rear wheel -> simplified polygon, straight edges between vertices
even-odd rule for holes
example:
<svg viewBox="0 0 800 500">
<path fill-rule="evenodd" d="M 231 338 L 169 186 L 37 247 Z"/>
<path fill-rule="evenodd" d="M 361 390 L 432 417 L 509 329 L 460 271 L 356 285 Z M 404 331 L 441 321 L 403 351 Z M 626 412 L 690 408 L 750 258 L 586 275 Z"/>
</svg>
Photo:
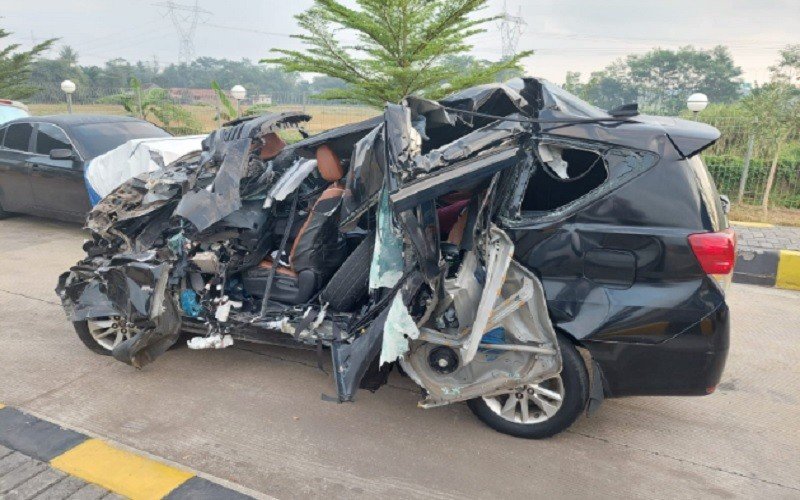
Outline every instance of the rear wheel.
<svg viewBox="0 0 800 500">
<path fill-rule="evenodd" d="M 368 292 L 370 268 L 375 244 L 375 233 L 371 233 L 363 240 L 347 258 L 331 278 L 321 294 L 322 301 L 328 303 L 332 309 L 341 312 L 349 312 L 362 302 Z"/>
<path fill-rule="evenodd" d="M 562 358 L 562 370 L 560 374 L 537 383 L 521 386 L 505 393 L 468 400 L 468 406 L 479 419 L 497 431 L 514 436 L 532 439 L 546 438 L 561 432 L 569 427 L 578 417 L 585 407 L 589 397 L 589 379 L 583 360 L 573 345 L 567 340 L 559 336 L 559 345 Z"/>
<path fill-rule="evenodd" d="M 8 217 L 12 215 L 12 213 L 11 212 L 7 212 L 4 210 L 3 209 L 2 203 L 0 203 L 0 219 L 3 219 Z"/>
</svg>

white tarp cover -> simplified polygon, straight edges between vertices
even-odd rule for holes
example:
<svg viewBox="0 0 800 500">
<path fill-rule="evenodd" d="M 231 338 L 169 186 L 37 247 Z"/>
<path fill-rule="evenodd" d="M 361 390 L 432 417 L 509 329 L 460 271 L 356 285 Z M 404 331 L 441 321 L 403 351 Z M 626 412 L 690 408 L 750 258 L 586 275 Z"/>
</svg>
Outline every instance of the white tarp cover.
<svg viewBox="0 0 800 500">
<path fill-rule="evenodd" d="M 156 170 L 165 166 L 187 153 L 200 150 L 202 141 L 207 135 L 182 136 L 181 137 L 131 140 L 104 154 L 93 159 L 86 168 L 84 174 L 90 201 L 94 205 L 125 181 L 141 173 Z"/>
</svg>

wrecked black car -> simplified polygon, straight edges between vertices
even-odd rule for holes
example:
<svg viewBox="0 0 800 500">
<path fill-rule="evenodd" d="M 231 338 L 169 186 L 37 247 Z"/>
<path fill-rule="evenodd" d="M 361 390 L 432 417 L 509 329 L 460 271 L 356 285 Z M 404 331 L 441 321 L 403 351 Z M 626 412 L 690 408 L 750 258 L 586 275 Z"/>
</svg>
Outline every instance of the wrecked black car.
<svg viewBox="0 0 800 500">
<path fill-rule="evenodd" d="M 84 245 L 88 256 L 61 276 L 56 290 L 81 340 L 92 350 L 138 368 L 149 364 L 189 331 L 189 348 L 223 348 L 239 341 L 302 346 L 330 352 L 338 402 L 352 401 L 358 388 L 378 390 L 396 365 L 422 388 L 422 408 L 465 401 L 478 417 L 499 432 L 537 439 L 565 430 L 583 411 L 593 412 L 605 397 L 649 394 L 696 395 L 711 393 L 720 379 L 728 349 L 729 316 L 723 290 L 732 273 L 734 244 L 721 201 L 698 153 L 719 138 L 715 128 L 681 120 L 639 115 L 634 105 L 603 112 L 543 80 L 530 78 L 468 89 L 437 102 L 412 96 L 397 104 L 387 104 L 383 115 L 286 144 L 282 138 L 311 118 L 293 111 L 236 120 L 209 135 L 199 150 L 160 170 L 131 179 L 102 200 L 87 217 L 92 239 Z"/>
</svg>

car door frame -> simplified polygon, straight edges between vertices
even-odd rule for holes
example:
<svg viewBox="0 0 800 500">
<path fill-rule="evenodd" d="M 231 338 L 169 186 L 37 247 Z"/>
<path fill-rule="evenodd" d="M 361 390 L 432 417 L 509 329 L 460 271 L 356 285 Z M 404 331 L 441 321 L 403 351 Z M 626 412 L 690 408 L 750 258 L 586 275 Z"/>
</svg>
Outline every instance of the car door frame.
<svg viewBox="0 0 800 500">
<path fill-rule="evenodd" d="M 83 156 L 70 135 L 64 128 L 54 123 L 42 121 L 33 121 L 35 133 L 32 138 L 32 152 L 30 179 L 34 200 L 35 210 L 42 215 L 59 219 L 73 221 L 82 221 L 91 207 L 85 185 L 84 175 L 85 161 Z M 57 160 L 51 159 L 49 154 L 36 152 L 40 127 L 44 124 L 57 128 L 63 133 L 76 157 L 69 160 Z M 52 187 L 70 190 L 64 196 L 53 196 Z M 52 182 L 57 179 L 62 182 Z M 66 180 L 66 186 L 62 181 Z"/>
<path fill-rule="evenodd" d="M 3 142 L 0 146 L 0 205 L 6 212 L 35 214 L 35 207 L 32 188 L 30 180 L 30 168 L 29 159 L 33 152 L 9 148 L 5 146 L 5 140 L 11 127 L 18 124 L 28 124 L 31 128 L 31 133 L 28 139 L 28 150 L 32 148 L 36 129 L 34 124 L 31 120 L 24 119 L 5 123 L 0 127 L 6 129 Z M 4 156 L 7 161 L 2 161 Z"/>
</svg>

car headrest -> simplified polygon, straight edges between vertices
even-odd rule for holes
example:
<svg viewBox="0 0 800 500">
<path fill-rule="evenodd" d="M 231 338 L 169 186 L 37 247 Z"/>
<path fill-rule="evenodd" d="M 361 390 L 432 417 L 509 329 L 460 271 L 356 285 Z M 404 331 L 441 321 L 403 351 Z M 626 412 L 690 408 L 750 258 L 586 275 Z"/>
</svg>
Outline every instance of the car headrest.
<svg viewBox="0 0 800 500">
<path fill-rule="evenodd" d="M 263 160 L 271 159 L 278 155 L 287 144 L 274 132 L 270 132 L 263 137 L 263 141 L 264 143 L 260 151 L 260 158 Z"/>
<path fill-rule="evenodd" d="M 329 182 L 337 182 L 343 177 L 344 173 L 338 155 L 327 145 L 323 144 L 316 149 L 317 168 L 322 178 Z"/>
</svg>

